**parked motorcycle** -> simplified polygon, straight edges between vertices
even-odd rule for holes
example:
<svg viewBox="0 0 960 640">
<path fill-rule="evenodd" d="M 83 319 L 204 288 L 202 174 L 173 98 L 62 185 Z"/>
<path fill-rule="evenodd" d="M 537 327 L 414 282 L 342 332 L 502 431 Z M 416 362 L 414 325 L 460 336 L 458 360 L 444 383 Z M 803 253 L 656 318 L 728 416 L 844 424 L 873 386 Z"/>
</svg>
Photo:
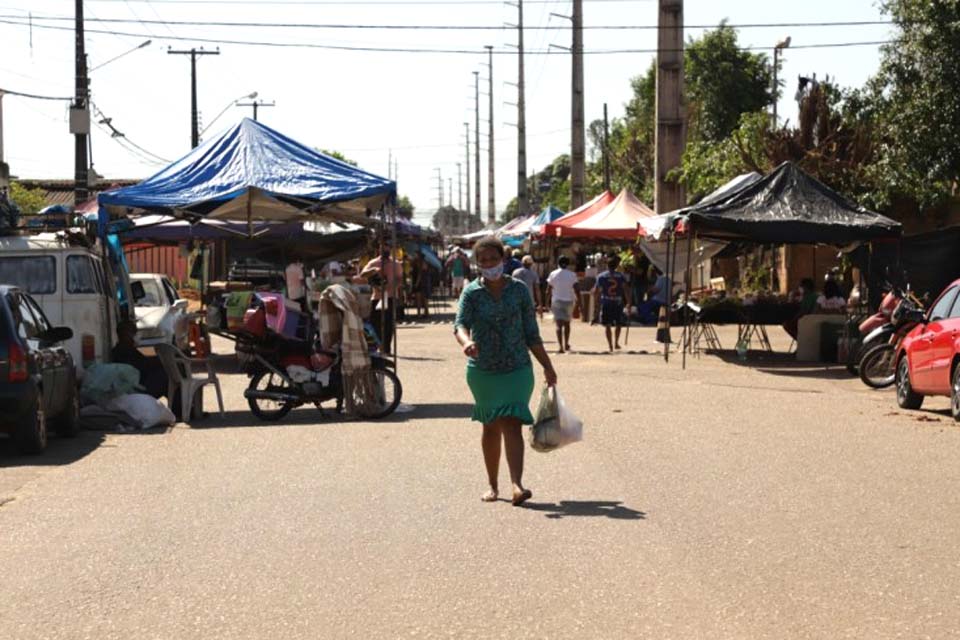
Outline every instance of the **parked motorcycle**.
<svg viewBox="0 0 960 640">
<path fill-rule="evenodd" d="M 847 369 L 851 375 L 858 375 L 860 370 L 860 363 L 867 352 L 875 346 L 888 343 L 891 336 L 894 332 L 894 327 L 891 317 L 894 312 L 909 290 L 909 285 L 904 289 L 891 285 L 889 290 L 884 296 L 876 313 L 863 320 L 858 326 L 859 340 L 855 347 L 850 348 L 847 363 Z"/>
<path fill-rule="evenodd" d="M 879 389 L 891 386 L 895 383 L 895 360 L 901 341 L 910 331 L 924 320 L 924 312 L 921 304 L 908 290 L 891 314 L 890 324 L 875 330 L 885 336 L 889 326 L 889 334 L 885 342 L 873 345 L 863 352 L 859 364 L 859 377 L 869 387 Z"/>
<path fill-rule="evenodd" d="M 311 402 L 323 412 L 323 402 L 335 400 L 337 412 L 342 411 L 345 400 L 345 389 L 339 352 L 320 349 L 309 342 L 272 336 L 258 339 L 248 338 L 237 343 L 237 353 L 243 355 L 246 370 L 251 379 L 244 395 L 252 412 L 263 421 L 279 421 L 293 409 Z M 353 387 L 352 407 L 355 413 L 369 419 L 383 418 L 394 412 L 401 401 L 402 387 L 400 380 L 388 366 L 388 361 L 378 353 L 372 353 L 370 373 L 360 375 Z"/>
</svg>

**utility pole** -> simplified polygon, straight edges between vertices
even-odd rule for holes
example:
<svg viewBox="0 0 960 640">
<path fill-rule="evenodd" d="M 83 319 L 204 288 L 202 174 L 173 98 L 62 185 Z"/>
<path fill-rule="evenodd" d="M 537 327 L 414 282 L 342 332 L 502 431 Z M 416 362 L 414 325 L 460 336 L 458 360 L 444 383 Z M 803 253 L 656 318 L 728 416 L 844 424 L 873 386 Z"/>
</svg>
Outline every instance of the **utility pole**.
<svg viewBox="0 0 960 640">
<path fill-rule="evenodd" d="M 392 149 L 388 149 L 388 179 L 393 179 L 392 173 L 393 167 L 392 153 Z"/>
<path fill-rule="evenodd" d="M 4 158 L 3 129 L 3 104 L 2 104 L 4 93 L 1 89 L 0 92 L 0 196 L 9 186 L 9 166 L 5 163 Z"/>
<path fill-rule="evenodd" d="M 75 90 L 74 101 L 70 109 L 70 132 L 75 136 L 75 170 L 74 205 L 76 206 L 89 199 L 88 166 L 88 139 L 90 132 L 90 118 L 88 101 L 89 91 L 85 46 L 83 0 L 75 0 Z"/>
<path fill-rule="evenodd" d="M 463 211 L 463 183 L 462 164 L 459 162 L 456 163 L 457 168 L 458 182 L 458 210 Z"/>
<path fill-rule="evenodd" d="M 443 191 L 443 185 L 442 172 L 441 168 L 434 168 L 437 174 L 438 204 L 438 210 L 443 208 L 444 204 Z"/>
<path fill-rule="evenodd" d="M 780 64 L 780 59 L 783 49 L 789 48 L 792 40 L 790 36 L 788 36 L 777 43 L 774 48 L 773 79 L 773 93 L 772 116 L 772 126 L 775 130 L 778 126 L 778 117 L 777 112 L 779 93 L 779 86 L 778 75 Z"/>
<path fill-rule="evenodd" d="M 398 159 L 394 157 L 393 164 L 393 179 L 395 183 L 398 182 Z"/>
<path fill-rule="evenodd" d="M 583 28 L 582 0 L 573 0 L 572 25 L 572 119 L 571 146 L 571 208 L 575 209 L 585 203 L 585 165 L 586 161 L 585 146 L 584 85 L 583 56 Z"/>
<path fill-rule="evenodd" d="M 494 142 L 494 104 L 493 81 L 493 45 L 484 45 L 488 52 L 488 72 L 489 92 L 488 96 L 489 100 L 488 143 L 488 225 L 492 227 L 496 224 L 495 189 L 495 165 Z"/>
<path fill-rule="evenodd" d="M 604 103 L 603 108 L 604 125 L 603 138 L 603 147 L 602 152 L 604 180 L 604 186 L 605 190 L 609 191 L 611 186 L 609 152 L 608 138 L 609 134 L 609 128 L 607 103 Z"/>
<path fill-rule="evenodd" d="M 189 50 L 175 50 L 169 49 L 167 54 L 178 55 L 189 55 L 191 60 L 191 148 L 196 148 L 199 144 L 199 119 L 197 103 L 197 85 L 196 64 L 197 56 L 208 55 L 220 55 L 219 50 L 209 51 L 207 50 L 193 48 Z"/>
<path fill-rule="evenodd" d="M 448 206 L 452 208 L 452 177 L 448 177 L 447 182 L 448 180 L 448 185 L 447 196 Z"/>
<path fill-rule="evenodd" d="M 686 127 L 683 94 L 684 89 L 683 48 L 683 0 L 659 0 L 657 73 L 656 90 L 656 120 L 657 124 L 655 146 L 655 209 L 658 214 L 678 209 L 686 204 L 685 192 L 681 183 L 667 180 L 668 173 L 680 166 L 685 146 Z"/>
<path fill-rule="evenodd" d="M 479 218 L 481 215 L 481 183 L 480 152 L 480 138 L 479 125 L 480 121 L 479 114 L 479 72 L 474 70 L 475 82 L 475 128 L 474 126 L 475 140 L 474 148 L 475 156 L 475 215 Z"/>
<path fill-rule="evenodd" d="M 276 106 L 275 101 L 272 101 L 268 103 L 261 99 L 257 99 L 259 100 L 254 100 L 248 103 L 237 103 L 237 106 L 242 107 L 247 107 L 249 106 L 253 108 L 253 118 L 256 122 L 258 119 L 258 109 L 261 107 L 272 107 Z"/>
<path fill-rule="evenodd" d="M 519 0 L 505 3 L 516 7 L 518 11 L 518 22 L 516 26 L 518 33 L 518 80 L 516 85 L 518 93 L 518 97 L 516 105 L 518 110 L 517 122 L 518 142 L 517 193 L 518 214 L 524 216 L 528 214 L 529 205 L 526 169 L 527 160 L 526 155 L 525 88 L 525 66 L 523 0 Z"/>
<path fill-rule="evenodd" d="M 466 179 L 466 211 L 467 215 L 471 215 L 471 205 L 470 184 L 471 180 L 470 163 L 470 138 L 469 123 L 464 121 L 465 133 L 465 165 L 466 169 L 465 173 Z"/>
</svg>

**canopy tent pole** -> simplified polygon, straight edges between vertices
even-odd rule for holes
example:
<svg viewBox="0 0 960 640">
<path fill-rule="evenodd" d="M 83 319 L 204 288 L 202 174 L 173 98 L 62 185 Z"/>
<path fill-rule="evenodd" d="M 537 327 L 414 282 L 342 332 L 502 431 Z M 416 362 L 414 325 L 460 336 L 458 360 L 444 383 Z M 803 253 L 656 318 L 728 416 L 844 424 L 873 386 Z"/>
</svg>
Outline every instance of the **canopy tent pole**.
<svg viewBox="0 0 960 640">
<path fill-rule="evenodd" d="M 393 328 L 393 333 L 392 356 L 394 371 L 396 374 L 398 359 L 398 339 L 397 312 L 398 300 L 394 298 L 391 309 Z M 396 260 L 397 244 L 397 222 L 396 211 L 392 205 L 388 205 L 393 223 L 392 225 L 391 250 L 391 263 L 390 267 L 392 271 Z M 394 282 L 394 293 L 399 293 L 399 285 L 402 285 L 402 270 L 400 283 Z"/>
<path fill-rule="evenodd" d="M 665 321 L 665 331 L 663 336 L 664 352 L 664 358 L 665 362 L 669 362 L 670 335 L 670 302 L 672 299 L 672 290 L 673 268 L 675 268 L 675 251 L 672 252 L 673 256 L 671 260 L 671 245 L 675 250 L 676 242 L 676 232 L 672 231 L 668 239 L 667 260 L 666 264 L 667 288 L 666 302 L 663 304 L 666 308 L 664 313 Z"/>
<path fill-rule="evenodd" d="M 690 300 L 691 280 L 691 257 L 693 241 L 693 233 L 687 232 L 687 257 L 685 273 L 685 290 L 684 321 L 683 339 L 682 342 L 683 349 L 682 362 L 682 367 L 685 371 L 686 366 L 687 352 L 690 342 L 691 337 L 689 331 L 689 315 L 690 309 L 689 304 Z"/>
</svg>

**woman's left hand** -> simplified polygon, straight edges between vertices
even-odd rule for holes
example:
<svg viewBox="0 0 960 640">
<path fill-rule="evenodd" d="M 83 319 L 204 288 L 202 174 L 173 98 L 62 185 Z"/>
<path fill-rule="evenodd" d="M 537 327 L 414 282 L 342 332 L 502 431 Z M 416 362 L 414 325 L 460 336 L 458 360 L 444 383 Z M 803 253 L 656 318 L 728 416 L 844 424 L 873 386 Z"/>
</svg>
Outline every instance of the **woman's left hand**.
<svg viewBox="0 0 960 640">
<path fill-rule="evenodd" d="M 544 367 L 544 373 L 546 384 L 549 386 L 556 386 L 557 382 L 557 375 L 555 371 L 552 366 Z"/>
</svg>

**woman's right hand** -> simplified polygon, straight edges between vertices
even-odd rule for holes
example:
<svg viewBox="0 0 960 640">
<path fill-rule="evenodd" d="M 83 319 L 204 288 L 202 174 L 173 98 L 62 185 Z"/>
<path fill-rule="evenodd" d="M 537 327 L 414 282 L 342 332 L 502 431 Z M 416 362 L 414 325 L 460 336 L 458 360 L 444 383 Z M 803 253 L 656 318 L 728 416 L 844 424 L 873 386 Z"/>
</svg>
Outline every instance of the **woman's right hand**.
<svg viewBox="0 0 960 640">
<path fill-rule="evenodd" d="M 472 341 L 468 341 L 463 347 L 463 352 L 467 357 L 474 358 L 478 356 L 479 351 L 477 345 Z"/>
</svg>

